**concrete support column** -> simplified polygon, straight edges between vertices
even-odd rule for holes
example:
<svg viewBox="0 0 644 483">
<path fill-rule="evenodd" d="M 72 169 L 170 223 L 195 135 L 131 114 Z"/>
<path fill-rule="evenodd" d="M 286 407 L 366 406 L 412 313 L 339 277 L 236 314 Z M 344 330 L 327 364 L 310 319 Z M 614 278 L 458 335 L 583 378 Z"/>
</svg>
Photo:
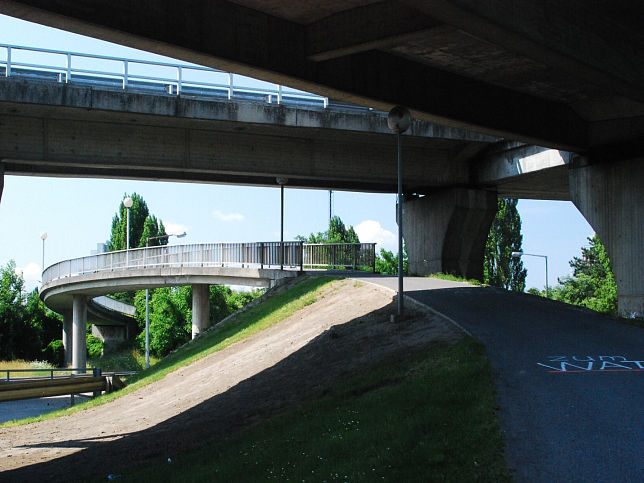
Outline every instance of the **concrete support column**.
<svg viewBox="0 0 644 483">
<path fill-rule="evenodd" d="M 86 333 L 87 311 L 87 299 L 85 295 L 77 294 L 73 296 L 73 330 L 72 353 L 72 366 L 75 368 L 83 368 L 76 373 L 84 373 L 87 361 L 86 358 L 87 351 L 86 346 Z"/>
<path fill-rule="evenodd" d="M 209 321 L 209 284 L 198 284 L 192 286 L 192 337 L 193 339 L 204 330 L 208 327 Z"/>
<path fill-rule="evenodd" d="M 483 263 L 485 244 L 491 224 L 497 209 L 497 193 L 487 191 L 461 188 L 454 188 L 419 198 L 405 199 L 403 218 L 404 235 L 408 257 L 410 274 L 424 275 L 439 272 L 481 280 L 483 275 Z"/>
<path fill-rule="evenodd" d="M 590 165 L 582 158 L 575 159 L 569 175 L 571 200 L 593 228 L 606 248 L 617 283 L 619 315 L 626 317 L 644 317 L 644 157 L 630 160 Z"/>
<path fill-rule="evenodd" d="M 73 311 L 66 311 L 61 315 L 63 315 L 63 319 L 62 340 L 64 348 L 64 352 L 65 356 L 64 361 L 65 366 L 70 366 L 72 363 L 73 334 Z"/>
</svg>

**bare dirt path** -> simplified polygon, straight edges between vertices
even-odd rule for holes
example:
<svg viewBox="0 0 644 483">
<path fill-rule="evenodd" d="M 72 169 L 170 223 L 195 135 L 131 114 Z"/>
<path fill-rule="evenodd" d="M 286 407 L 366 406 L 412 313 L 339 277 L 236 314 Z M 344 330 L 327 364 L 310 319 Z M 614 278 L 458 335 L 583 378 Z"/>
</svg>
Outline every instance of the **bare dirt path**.
<svg viewBox="0 0 644 483">
<path fill-rule="evenodd" d="M 313 392 L 324 390 L 336 380 L 399 352 L 441 341 L 455 341 L 462 335 L 441 318 L 416 308 L 410 309 L 407 321 L 392 323 L 389 319 L 395 308 L 392 302 L 393 293 L 387 289 L 347 279 L 326 286 L 317 301 L 276 325 L 168 375 L 164 379 L 107 404 L 63 417 L 18 427 L 0 429 L 0 481 L 79 479 L 92 475 L 105 476 L 157 456 L 169 457 L 258 422 L 305 399 Z"/>
</svg>

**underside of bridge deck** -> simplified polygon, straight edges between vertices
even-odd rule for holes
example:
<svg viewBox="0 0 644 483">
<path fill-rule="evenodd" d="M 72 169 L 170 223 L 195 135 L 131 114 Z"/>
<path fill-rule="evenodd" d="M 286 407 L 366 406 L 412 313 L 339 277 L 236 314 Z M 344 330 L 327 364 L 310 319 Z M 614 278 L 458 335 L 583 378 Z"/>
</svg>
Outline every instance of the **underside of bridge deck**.
<svg viewBox="0 0 644 483">
<path fill-rule="evenodd" d="M 643 3 L 570 0 L 488 0 L 402 0 L 398 1 L 350 0 L 319 2 L 294 2 L 287 0 L 192 0 L 182 1 L 132 2 L 128 0 L 0 0 L 1 13 L 193 62 L 278 83 L 347 102 L 387 111 L 396 104 L 408 107 L 415 118 L 511 140 L 576 152 L 590 168 L 592 176 L 571 176 L 575 183 L 590 183 L 606 175 L 611 188 L 595 190 L 588 184 L 582 188 L 589 202 L 577 204 L 592 223 L 596 216 L 588 210 L 603 204 L 607 217 L 613 202 L 607 194 L 632 194 L 615 204 L 635 211 L 633 183 L 621 190 L 625 168 L 637 174 L 636 184 L 641 184 L 644 147 L 644 64 L 640 61 L 644 45 L 641 21 L 644 15 Z M 641 242 L 642 225 L 611 224 L 612 238 Z M 496 191 L 504 182 L 489 175 L 499 169 L 476 170 L 486 181 L 483 189 Z M 621 278 L 626 281 L 644 273 L 642 257 L 633 265 L 620 265 L 629 275 Z M 466 179 L 453 183 L 448 189 L 481 188 L 468 170 Z M 641 307 L 644 295 L 639 288 L 628 306 Z M 353 179 L 346 184 L 347 189 L 360 183 Z M 366 142 L 378 151 L 376 140 Z M 451 170 L 450 161 L 441 166 Z M 231 182 L 246 182 L 243 177 Z M 14 169 L 9 158 L 7 168 Z M 385 168 L 393 172 L 393 163 Z M 107 174 L 119 174 L 117 168 Z"/>
</svg>

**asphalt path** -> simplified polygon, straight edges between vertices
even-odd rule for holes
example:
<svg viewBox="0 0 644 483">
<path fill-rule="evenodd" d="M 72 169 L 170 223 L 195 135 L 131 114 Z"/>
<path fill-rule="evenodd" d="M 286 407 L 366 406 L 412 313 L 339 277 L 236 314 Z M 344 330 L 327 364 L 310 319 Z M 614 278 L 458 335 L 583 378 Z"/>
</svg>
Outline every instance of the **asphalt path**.
<svg viewBox="0 0 644 483">
<path fill-rule="evenodd" d="M 497 384 L 500 426 L 506 437 L 508 463 L 517 482 L 644 482 L 644 329 L 621 323 L 590 311 L 526 294 L 518 294 L 499 289 L 417 277 L 405 277 L 405 294 L 440 312 L 462 326 L 486 346 Z M 396 277 L 367 277 L 361 279 L 396 289 Z"/>
</svg>

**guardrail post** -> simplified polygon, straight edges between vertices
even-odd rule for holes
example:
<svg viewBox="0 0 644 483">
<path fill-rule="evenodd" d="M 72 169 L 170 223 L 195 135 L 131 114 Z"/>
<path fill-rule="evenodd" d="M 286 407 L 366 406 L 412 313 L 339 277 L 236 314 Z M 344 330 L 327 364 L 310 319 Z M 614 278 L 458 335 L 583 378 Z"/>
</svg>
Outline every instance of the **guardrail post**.
<svg viewBox="0 0 644 483">
<path fill-rule="evenodd" d="M 282 85 L 278 85 L 277 96 L 277 101 L 278 105 L 282 103 Z"/>
<path fill-rule="evenodd" d="M 179 95 L 181 94 L 182 82 L 182 67 L 180 66 L 178 67 L 177 68 L 177 95 Z"/>
<path fill-rule="evenodd" d="M 5 76 L 8 77 L 11 75 L 11 47 L 7 47 L 7 62 L 6 67 Z"/>
<path fill-rule="evenodd" d="M 71 81 L 71 65 L 72 61 L 71 54 L 69 53 L 67 53 L 67 61 L 66 78 L 65 82 L 68 83 Z"/>
<path fill-rule="evenodd" d="M 303 270 L 304 258 L 304 243 L 302 242 L 299 243 L 300 259 L 300 272 L 304 271 Z"/>
<path fill-rule="evenodd" d="M 260 245 L 260 268 L 263 269 L 264 267 L 264 242 L 261 242 Z"/>
<path fill-rule="evenodd" d="M 127 60 L 123 60 L 123 89 L 126 89 L 128 85 L 128 62 Z"/>
<path fill-rule="evenodd" d="M 228 93 L 228 97 L 229 101 L 232 97 L 233 95 L 233 75 L 232 73 L 228 73 L 229 82 Z"/>
</svg>

